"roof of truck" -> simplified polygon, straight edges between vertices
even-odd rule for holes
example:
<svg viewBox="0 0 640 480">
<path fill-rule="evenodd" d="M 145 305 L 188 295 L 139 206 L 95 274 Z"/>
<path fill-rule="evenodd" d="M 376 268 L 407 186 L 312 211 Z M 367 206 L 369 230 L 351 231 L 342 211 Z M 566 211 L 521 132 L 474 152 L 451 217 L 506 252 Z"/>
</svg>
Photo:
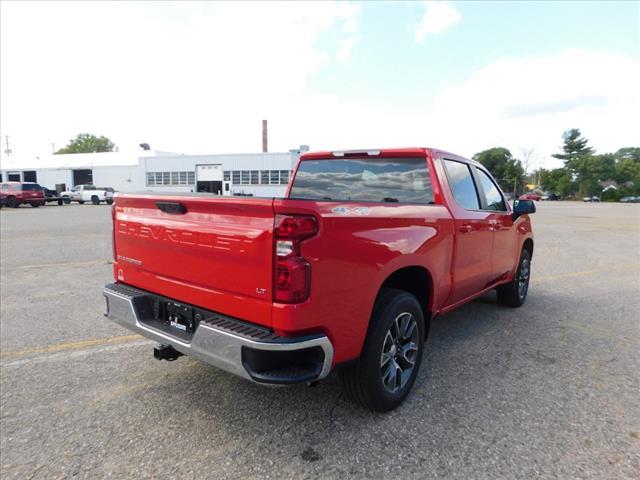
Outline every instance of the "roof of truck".
<svg viewBox="0 0 640 480">
<path fill-rule="evenodd" d="M 381 148 L 356 149 L 308 152 L 302 155 L 300 160 L 337 158 L 346 157 L 357 157 L 368 156 L 377 157 L 418 156 L 422 156 L 429 152 L 453 158 L 453 159 L 460 160 L 473 164 L 478 164 L 475 161 L 454 153 L 439 149 L 424 147 L 408 147 L 406 148 L 391 148 L 387 149 Z"/>
</svg>

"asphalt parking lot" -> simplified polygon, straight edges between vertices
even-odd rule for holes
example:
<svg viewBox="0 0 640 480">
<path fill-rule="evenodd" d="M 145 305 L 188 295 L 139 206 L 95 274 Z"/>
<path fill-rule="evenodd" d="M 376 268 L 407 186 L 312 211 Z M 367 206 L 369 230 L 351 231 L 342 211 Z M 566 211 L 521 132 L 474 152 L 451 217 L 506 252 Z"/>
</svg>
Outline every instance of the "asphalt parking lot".
<svg viewBox="0 0 640 480">
<path fill-rule="evenodd" d="M 268 388 L 257 386 L 186 357 L 174 362 L 158 362 L 152 358 L 152 343 L 103 319 L 102 286 L 111 280 L 110 207 L 93 205 L 10 209 L 0 211 L 1 236 L 0 381 L 0 476 L 4 478 L 299 478 L 575 478 L 620 479 L 640 476 L 640 204 L 539 203 L 533 221 L 536 237 L 531 290 L 525 306 L 515 310 L 497 305 L 492 294 L 434 321 L 419 379 L 406 403 L 389 414 L 371 414 L 346 401 L 334 376 L 314 387 Z"/>
</svg>

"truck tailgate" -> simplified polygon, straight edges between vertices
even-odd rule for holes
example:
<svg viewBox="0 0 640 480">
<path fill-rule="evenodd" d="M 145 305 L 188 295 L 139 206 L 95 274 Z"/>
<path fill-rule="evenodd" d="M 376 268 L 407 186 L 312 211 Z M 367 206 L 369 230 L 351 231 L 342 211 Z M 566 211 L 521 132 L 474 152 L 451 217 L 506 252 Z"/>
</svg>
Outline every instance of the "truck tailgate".
<svg viewBox="0 0 640 480">
<path fill-rule="evenodd" d="M 274 216 L 272 199 L 187 195 L 165 196 L 154 194 L 117 194 L 114 210 L 115 277 L 121 282 L 171 298 L 265 326 L 271 327 L 271 300 L 273 257 L 273 232 Z"/>
</svg>

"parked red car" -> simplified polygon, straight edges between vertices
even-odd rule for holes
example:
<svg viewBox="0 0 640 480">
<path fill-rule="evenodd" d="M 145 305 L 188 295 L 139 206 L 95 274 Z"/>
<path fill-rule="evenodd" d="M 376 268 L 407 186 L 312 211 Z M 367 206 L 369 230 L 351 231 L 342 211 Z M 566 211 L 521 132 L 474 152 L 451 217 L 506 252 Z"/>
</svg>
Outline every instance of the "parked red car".
<svg viewBox="0 0 640 480">
<path fill-rule="evenodd" d="M 522 200 L 527 200 L 540 201 L 542 196 L 538 194 L 533 192 L 531 192 L 520 195 L 519 199 Z"/>
<path fill-rule="evenodd" d="M 184 353 L 255 382 L 269 384 L 287 384 L 318 381 L 337 368 L 348 396 L 371 410 L 384 411 L 394 408 L 405 398 L 417 377 L 431 320 L 495 288 L 500 304 L 519 307 L 527 296 L 534 242 L 528 214 L 536 211 L 532 201 L 518 200 L 513 210 L 490 173 L 479 163 L 436 149 L 413 148 L 407 149 L 307 153 L 301 157 L 284 198 L 225 197 L 199 193 L 174 195 L 152 194 L 116 194 L 113 210 L 114 282 L 104 287 L 108 318 L 161 344 L 154 351 L 155 358 L 173 360 Z"/>
<path fill-rule="evenodd" d="M 27 182 L 23 183 L 17 182 L 0 183 L 0 202 L 4 205 L 14 208 L 18 207 L 22 204 L 29 204 L 34 207 L 38 207 L 45 204 L 44 194 L 41 186 L 36 183 Z"/>
</svg>

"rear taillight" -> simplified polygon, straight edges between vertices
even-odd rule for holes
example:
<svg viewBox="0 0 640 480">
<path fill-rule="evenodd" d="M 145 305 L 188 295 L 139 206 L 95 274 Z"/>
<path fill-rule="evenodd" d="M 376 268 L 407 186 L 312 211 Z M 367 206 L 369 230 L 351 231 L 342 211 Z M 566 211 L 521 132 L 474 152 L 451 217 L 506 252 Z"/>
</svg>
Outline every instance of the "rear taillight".
<svg viewBox="0 0 640 480">
<path fill-rule="evenodd" d="M 274 301 L 284 303 L 299 303 L 304 301 L 309 297 L 311 265 L 301 256 L 300 245 L 302 241 L 315 235 L 318 230 L 316 219 L 312 216 L 292 215 L 275 215 L 275 257 L 274 280 Z"/>
<path fill-rule="evenodd" d="M 116 208 L 115 203 L 111 205 L 112 227 L 112 250 L 113 262 L 116 262 L 116 252 L 115 241 L 116 237 L 115 234 L 116 228 L 115 224 L 116 216 Z"/>
</svg>

